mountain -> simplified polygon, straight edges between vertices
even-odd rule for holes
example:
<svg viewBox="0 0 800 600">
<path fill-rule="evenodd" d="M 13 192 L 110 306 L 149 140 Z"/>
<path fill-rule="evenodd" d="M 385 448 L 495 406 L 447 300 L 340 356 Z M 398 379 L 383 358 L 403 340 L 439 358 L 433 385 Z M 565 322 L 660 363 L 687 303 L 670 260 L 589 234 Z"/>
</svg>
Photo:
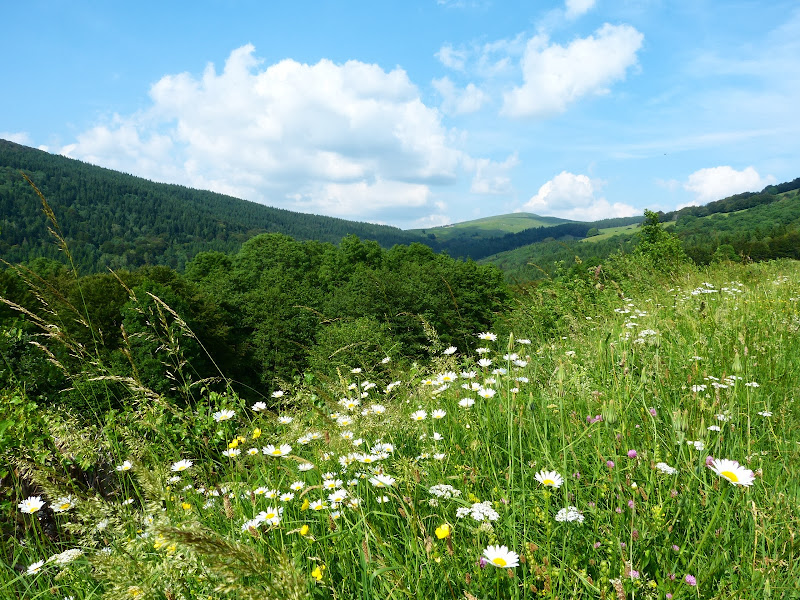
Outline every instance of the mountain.
<svg viewBox="0 0 800 600">
<path fill-rule="evenodd" d="M 483 218 L 424 229 L 410 230 L 441 242 L 451 241 L 455 239 L 483 239 L 503 236 L 509 233 L 517 233 L 527 229 L 550 226 L 569 222 L 569 220 L 553 217 L 545 217 L 530 213 L 521 212 Z"/>
<path fill-rule="evenodd" d="M 749 260 L 758 261 L 782 258 L 800 259 L 800 178 L 778 185 L 768 186 L 758 193 L 737 194 L 702 206 L 690 207 L 660 215 L 661 222 L 680 239 L 687 254 L 699 265 L 721 260 Z M 573 241 L 542 241 L 485 257 L 480 262 L 494 265 L 503 270 L 512 281 L 528 281 L 551 276 L 560 268 L 573 266 L 577 259 L 588 265 L 594 265 L 616 251 L 630 252 L 635 245 L 638 226 L 608 221 L 598 223 L 598 235 Z"/>
<path fill-rule="evenodd" d="M 0 139 L 0 256 L 10 262 L 23 262 L 39 257 L 57 258 L 59 252 L 47 230 L 48 223 L 42 212 L 42 203 L 20 172 L 26 173 L 47 199 L 77 265 L 82 272 L 97 272 L 112 268 L 133 268 L 146 264 L 161 264 L 180 269 L 198 252 L 209 250 L 236 252 L 243 242 L 261 233 L 274 232 L 287 234 L 299 240 L 315 240 L 337 243 L 348 234 L 375 241 L 384 247 L 422 241 L 422 235 L 392 227 L 282 210 L 212 192 L 192 189 L 183 186 L 157 183 Z"/>
</svg>

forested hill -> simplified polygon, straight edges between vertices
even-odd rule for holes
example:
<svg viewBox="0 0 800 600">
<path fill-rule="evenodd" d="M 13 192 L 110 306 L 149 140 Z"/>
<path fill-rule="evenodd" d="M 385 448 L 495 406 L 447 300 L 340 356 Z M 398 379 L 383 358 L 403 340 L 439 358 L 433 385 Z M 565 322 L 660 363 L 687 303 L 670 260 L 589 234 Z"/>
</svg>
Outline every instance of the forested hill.
<svg viewBox="0 0 800 600">
<path fill-rule="evenodd" d="M 47 230 L 41 202 L 19 171 L 26 173 L 44 194 L 53 210 L 78 267 L 84 272 L 98 272 L 107 269 L 133 268 L 147 264 L 161 264 L 182 270 L 188 261 L 200 251 L 216 250 L 235 253 L 247 239 L 261 233 L 284 233 L 298 240 L 315 240 L 336 243 L 349 234 L 377 242 L 384 247 L 421 241 L 421 235 L 397 228 L 282 210 L 216 193 L 150 181 L 6 141 L 0 139 L 0 256 L 11 263 L 28 261 L 38 257 L 57 258 L 58 250 Z"/>
</svg>

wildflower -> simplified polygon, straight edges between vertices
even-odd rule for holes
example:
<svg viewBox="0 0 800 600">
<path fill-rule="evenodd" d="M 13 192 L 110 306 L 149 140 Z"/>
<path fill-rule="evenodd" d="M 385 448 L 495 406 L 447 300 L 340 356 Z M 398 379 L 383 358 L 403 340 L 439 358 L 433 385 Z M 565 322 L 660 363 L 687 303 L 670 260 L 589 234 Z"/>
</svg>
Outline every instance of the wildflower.
<svg viewBox="0 0 800 600">
<path fill-rule="evenodd" d="M 193 461 L 187 459 L 183 459 L 175 463 L 170 467 L 173 472 L 181 472 L 188 469 L 192 467 Z"/>
<path fill-rule="evenodd" d="M 555 520 L 559 522 L 572 522 L 576 521 L 579 523 L 583 523 L 585 517 L 577 508 L 573 506 L 568 506 L 570 507 L 560 509 L 556 515 Z"/>
<path fill-rule="evenodd" d="M 756 382 L 747 382 L 746 384 L 745 382 L 745 386 L 750 387 L 757 388 L 761 386 Z"/>
<path fill-rule="evenodd" d="M 271 396 L 274 398 L 279 398 L 284 396 L 284 391 L 280 390 L 276 390 L 272 392 Z"/>
<path fill-rule="evenodd" d="M 434 460 L 440 461 L 445 459 L 447 455 L 445 454 L 447 453 L 434 453 L 433 456 Z"/>
<path fill-rule="evenodd" d="M 493 333 L 489 332 L 483 332 L 477 335 L 480 340 L 496 341 L 497 337 L 497 335 Z"/>
<path fill-rule="evenodd" d="M 309 506 L 312 510 L 319 511 L 324 509 L 328 506 L 324 500 L 316 500 L 312 502 L 311 502 Z"/>
<path fill-rule="evenodd" d="M 126 471 L 131 470 L 133 465 L 130 461 L 126 460 L 120 465 L 116 466 L 116 470 L 122 472 Z"/>
<path fill-rule="evenodd" d="M 414 421 L 421 421 L 426 419 L 427 417 L 427 412 L 423 410 L 418 410 L 411 414 L 411 419 Z"/>
<path fill-rule="evenodd" d="M 396 480 L 392 477 L 388 475 L 381 475 L 379 474 L 369 479 L 369 482 L 374 486 L 380 488 L 386 487 L 390 487 L 394 484 Z"/>
<path fill-rule="evenodd" d="M 678 470 L 664 462 L 660 462 L 655 465 L 658 470 L 666 474 L 670 475 L 674 475 L 678 473 Z"/>
<path fill-rule="evenodd" d="M 23 513 L 27 514 L 31 514 L 35 513 L 41 509 L 46 503 L 42 501 L 40 496 L 31 496 L 19 503 L 18 506 Z"/>
<path fill-rule="evenodd" d="M 259 514 L 263 521 L 264 522 L 270 525 L 277 525 L 280 523 L 282 516 L 283 508 L 268 507 L 266 510 Z"/>
<path fill-rule="evenodd" d="M 323 577 L 323 572 L 325 568 L 325 565 L 318 565 L 312 570 L 311 575 L 317 582 L 321 581 Z"/>
<path fill-rule="evenodd" d="M 481 358 L 477 363 L 480 367 L 487 368 L 492 364 L 492 360 L 487 358 Z"/>
<path fill-rule="evenodd" d="M 386 407 L 380 404 L 374 404 L 370 407 L 370 411 L 374 414 L 384 414 L 386 411 Z"/>
<path fill-rule="evenodd" d="M 632 449 L 627 452 L 627 454 L 628 458 L 633 459 L 637 457 L 638 455 L 636 450 Z"/>
<path fill-rule="evenodd" d="M 687 585 L 691 586 L 693 587 L 697 585 L 697 583 L 696 579 L 693 575 L 689 574 L 686 574 L 684 579 Z"/>
<path fill-rule="evenodd" d="M 324 489 L 333 490 L 338 488 L 342 486 L 343 482 L 341 479 L 328 478 L 323 480 L 322 486 Z"/>
<path fill-rule="evenodd" d="M 292 423 L 293 419 L 293 417 L 285 415 L 280 415 L 277 420 L 278 424 L 285 425 Z"/>
<path fill-rule="evenodd" d="M 464 408 L 468 408 L 472 407 L 475 403 L 475 400 L 470 398 L 463 398 L 465 399 L 461 399 L 458 403 L 460 407 Z"/>
<path fill-rule="evenodd" d="M 737 461 L 726 459 L 714 459 L 709 467 L 720 476 L 726 479 L 735 485 L 752 486 L 754 479 L 754 475 L 752 471 L 741 466 Z"/>
<path fill-rule="evenodd" d="M 442 498 L 448 498 L 457 497 L 461 495 L 461 491 L 448 484 L 438 484 L 429 488 L 429 494 Z"/>
<path fill-rule="evenodd" d="M 216 422 L 221 422 L 229 420 L 235 416 L 235 412 L 233 410 L 225 409 L 220 411 L 215 412 L 212 416 Z"/>
<path fill-rule="evenodd" d="M 267 409 L 267 405 L 263 402 L 258 402 L 254 403 L 252 407 L 251 407 L 254 412 L 261 412 L 266 410 Z"/>
<path fill-rule="evenodd" d="M 281 494 L 279 498 L 281 502 L 287 502 L 291 501 L 295 497 L 294 493 L 289 492 Z"/>
<path fill-rule="evenodd" d="M 442 409 L 437 409 L 432 412 L 432 415 L 431 415 L 433 419 L 441 419 L 445 417 L 446 415 L 446 411 Z"/>
<path fill-rule="evenodd" d="M 435 534 L 438 539 L 444 539 L 450 536 L 451 532 L 451 528 L 448 524 L 444 523 L 435 529 Z"/>
<path fill-rule="evenodd" d="M 615 464 L 614 461 L 610 460 L 607 460 L 606 464 L 609 469 L 610 469 L 614 468 Z"/>
<path fill-rule="evenodd" d="M 56 502 L 51 505 L 52 510 L 57 513 L 64 512 L 74 507 L 75 503 L 75 498 L 70 495 L 59 498 Z"/>
<path fill-rule="evenodd" d="M 757 413 L 759 415 L 765 417 L 770 417 L 774 414 L 770 411 L 764 410 L 766 411 L 761 411 Z"/>
<path fill-rule="evenodd" d="M 497 393 L 495 392 L 497 391 L 492 388 L 482 388 L 482 387 L 477 391 L 478 395 L 485 399 L 489 399 L 493 397 Z"/>
<path fill-rule="evenodd" d="M 535 479 L 543 485 L 547 487 L 559 488 L 563 483 L 563 479 L 561 475 L 555 471 L 546 471 L 542 470 L 535 475 Z"/>
<path fill-rule="evenodd" d="M 384 495 L 375 498 L 376 502 L 381 503 L 386 503 L 390 502 L 390 498 L 388 496 Z"/>
<path fill-rule="evenodd" d="M 443 352 L 444 355 L 450 355 L 454 354 L 457 350 L 458 349 L 454 346 L 451 346 L 446 349 Z"/>
<path fill-rule="evenodd" d="M 272 444 L 262 448 L 262 453 L 269 456 L 280 457 L 288 455 L 291 452 L 292 448 L 289 444 L 284 444 L 278 447 Z"/>
<path fill-rule="evenodd" d="M 504 568 L 513 568 L 519 566 L 519 554 L 509 550 L 506 545 L 500 546 L 494 546 L 490 545 L 484 550 L 483 555 L 488 561 L 490 563 L 497 567 Z"/>
<path fill-rule="evenodd" d="M 222 452 L 222 455 L 230 458 L 233 457 L 238 456 L 241 452 L 241 450 L 237 448 L 230 448 Z"/>
<path fill-rule="evenodd" d="M 707 428 L 709 432 L 710 431 L 717 432 L 721 431 L 721 428 L 718 426 L 716 425 L 712 425 Z"/>
<path fill-rule="evenodd" d="M 328 500 L 332 506 L 338 505 L 339 503 L 344 502 L 347 497 L 348 493 L 345 489 L 339 489 L 328 495 Z"/>
</svg>

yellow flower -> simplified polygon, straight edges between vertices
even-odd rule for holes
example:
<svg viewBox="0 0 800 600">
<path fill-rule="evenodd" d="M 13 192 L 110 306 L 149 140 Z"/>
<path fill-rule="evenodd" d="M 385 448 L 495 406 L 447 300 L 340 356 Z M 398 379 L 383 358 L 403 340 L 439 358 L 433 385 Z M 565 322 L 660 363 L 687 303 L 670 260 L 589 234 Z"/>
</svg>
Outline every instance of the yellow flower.
<svg viewBox="0 0 800 600">
<path fill-rule="evenodd" d="M 435 534 L 438 539 L 443 539 L 449 537 L 451 533 L 450 525 L 446 523 L 441 525 L 435 530 Z"/>
<path fill-rule="evenodd" d="M 182 508 L 187 511 L 191 510 L 192 507 L 191 506 L 189 503 L 183 502 L 181 505 Z"/>
<path fill-rule="evenodd" d="M 299 532 L 302 536 L 306 536 L 308 534 L 309 530 L 309 526 L 306 524 L 305 524 L 300 528 Z"/>
<path fill-rule="evenodd" d="M 310 505 L 310 503 L 308 499 L 306 498 L 303 503 L 301 507 L 301 511 L 304 511 L 308 509 Z"/>
<path fill-rule="evenodd" d="M 230 449 L 235 448 L 239 445 L 239 441 L 238 438 L 234 438 L 228 445 L 229 450 Z"/>
<path fill-rule="evenodd" d="M 317 581 L 321 581 L 323 576 L 323 572 L 325 568 L 325 566 L 323 565 L 319 565 L 315 567 L 315 569 L 311 572 L 311 576 Z"/>
<path fill-rule="evenodd" d="M 252 434 L 252 439 L 254 439 L 254 440 L 260 437 L 261 433 L 261 429 L 256 427 Z"/>
</svg>

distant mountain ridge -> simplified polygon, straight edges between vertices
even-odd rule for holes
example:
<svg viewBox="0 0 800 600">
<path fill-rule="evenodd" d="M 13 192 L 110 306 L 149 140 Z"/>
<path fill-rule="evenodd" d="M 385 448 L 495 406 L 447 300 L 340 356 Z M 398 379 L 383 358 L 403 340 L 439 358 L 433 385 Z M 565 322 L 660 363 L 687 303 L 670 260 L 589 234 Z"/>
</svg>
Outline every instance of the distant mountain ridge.
<svg viewBox="0 0 800 600">
<path fill-rule="evenodd" d="M 96 272 L 108 269 L 131 269 L 148 264 L 162 264 L 181 270 L 198 252 L 212 250 L 235 253 L 243 242 L 261 233 L 281 232 L 298 240 L 314 240 L 336 244 L 347 235 L 353 234 L 362 239 L 375 241 L 385 248 L 398 244 L 424 243 L 436 251 L 447 251 L 452 257 L 477 259 L 546 239 L 569 240 L 582 238 L 597 223 L 582 223 L 524 213 L 515 213 L 425 230 L 410 230 L 284 210 L 208 191 L 193 189 L 179 185 L 158 183 L 0 139 L 0 256 L 10 262 L 25 262 L 40 257 L 58 259 L 59 251 L 47 231 L 48 224 L 42 213 L 40 200 L 20 175 L 20 170 L 28 175 L 48 200 L 79 269 L 83 272 Z M 639 222 L 640 216 L 626 222 Z"/>
<path fill-rule="evenodd" d="M 164 264 L 180 270 L 198 252 L 208 250 L 234 252 L 248 239 L 260 233 L 281 232 L 300 240 L 315 240 L 336 243 L 349 234 L 376 241 L 385 247 L 422 241 L 421 236 L 393 227 L 300 213 L 274 208 L 208 191 L 190 189 L 185 186 L 157 183 L 0 139 L 0 256 L 10 262 L 28 261 L 41 256 L 56 258 L 59 252 L 48 234 L 40 200 L 20 175 L 20 170 L 28 174 L 48 200 L 76 260 L 83 271 L 101 271 L 107 268 L 133 268 L 146 264 Z"/>
</svg>

